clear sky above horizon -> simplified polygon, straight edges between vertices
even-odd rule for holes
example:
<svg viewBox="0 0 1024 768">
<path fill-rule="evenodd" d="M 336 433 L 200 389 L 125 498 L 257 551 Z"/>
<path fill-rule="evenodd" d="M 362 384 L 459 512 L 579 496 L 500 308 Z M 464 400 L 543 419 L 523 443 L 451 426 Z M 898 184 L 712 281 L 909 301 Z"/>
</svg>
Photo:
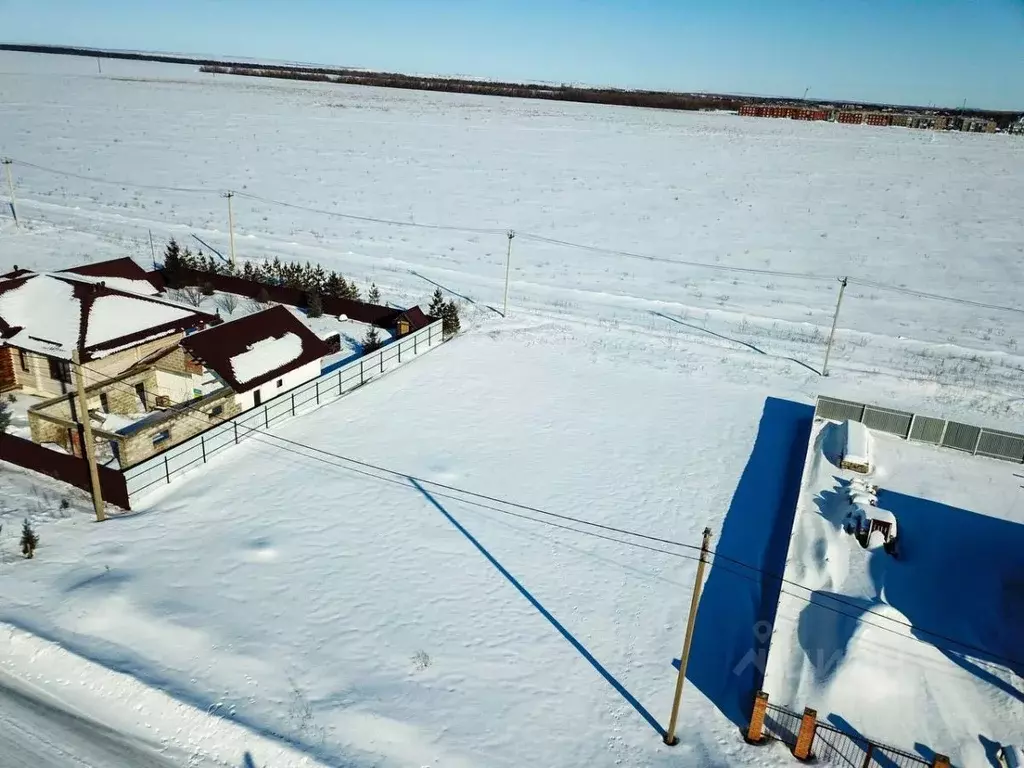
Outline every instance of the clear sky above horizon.
<svg viewBox="0 0 1024 768">
<path fill-rule="evenodd" d="M 801 96 L 808 87 L 810 97 L 956 106 L 1024 110 L 1024 0 L 455 0 L 13 0 L 0 0 L 0 41 L 166 51 L 320 63 L 395 71 L 695 91 Z"/>
</svg>

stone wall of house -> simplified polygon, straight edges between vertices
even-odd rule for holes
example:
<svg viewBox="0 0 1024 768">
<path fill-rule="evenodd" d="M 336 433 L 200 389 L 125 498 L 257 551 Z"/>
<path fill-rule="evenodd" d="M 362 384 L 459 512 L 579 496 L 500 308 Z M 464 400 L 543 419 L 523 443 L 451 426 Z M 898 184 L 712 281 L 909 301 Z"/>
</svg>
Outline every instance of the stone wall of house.
<svg viewBox="0 0 1024 768">
<path fill-rule="evenodd" d="M 123 372 L 146 357 L 162 349 L 173 347 L 180 350 L 179 342 L 184 337 L 184 333 L 174 333 L 97 359 L 86 361 L 83 365 L 83 371 L 85 382 L 87 387 L 116 376 Z M 171 357 L 176 353 L 172 352 L 167 357 Z M 161 362 L 167 358 L 161 358 Z"/>
<path fill-rule="evenodd" d="M 189 438 L 241 412 L 241 408 L 232 391 L 226 388 L 207 397 L 193 401 L 185 411 L 167 411 L 164 417 L 148 423 L 137 431 L 122 437 L 120 446 L 122 467 L 132 466 Z"/>
</svg>

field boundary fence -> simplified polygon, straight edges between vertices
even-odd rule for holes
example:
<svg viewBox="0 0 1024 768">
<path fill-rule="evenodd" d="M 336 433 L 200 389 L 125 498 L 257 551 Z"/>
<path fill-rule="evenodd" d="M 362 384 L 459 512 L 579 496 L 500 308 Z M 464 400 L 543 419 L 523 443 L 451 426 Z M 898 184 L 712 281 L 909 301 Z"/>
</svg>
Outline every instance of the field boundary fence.
<svg viewBox="0 0 1024 768">
<path fill-rule="evenodd" d="M 1020 464 L 1024 462 L 1024 435 L 905 411 L 823 396 L 818 396 L 815 409 L 815 417 L 835 421 L 854 421 L 862 423 L 870 429 L 897 436 L 904 439 L 931 444 L 972 454 Z"/>
<path fill-rule="evenodd" d="M 373 352 L 338 367 L 328 368 L 320 377 L 294 388 L 218 424 L 171 448 L 123 470 L 128 499 L 131 504 L 156 488 L 168 484 L 184 473 L 201 466 L 223 451 L 267 430 L 273 425 L 335 400 L 434 349 L 444 341 L 441 321 L 436 321 L 420 330 L 402 337 Z"/>
<path fill-rule="evenodd" d="M 779 741 L 796 751 L 800 741 L 809 751 L 803 759 L 809 759 L 844 768 L 930 768 L 941 765 L 949 765 L 880 742 L 874 741 L 860 734 L 845 731 L 829 723 L 816 721 L 816 717 L 809 722 L 806 716 L 793 711 L 786 707 L 766 702 L 761 737 L 766 741 Z M 804 729 L 809 730 L 809 738 L 802 738 Z"/>
</svg>

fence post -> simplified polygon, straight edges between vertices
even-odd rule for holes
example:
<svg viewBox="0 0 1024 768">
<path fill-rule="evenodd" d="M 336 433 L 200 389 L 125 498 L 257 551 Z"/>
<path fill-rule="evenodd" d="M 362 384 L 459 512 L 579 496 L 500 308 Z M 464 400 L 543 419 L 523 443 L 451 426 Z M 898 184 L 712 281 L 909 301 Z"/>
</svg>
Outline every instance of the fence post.
<svg viewBox="0 0 1024 768">
<path fill-rule="evenodd" d="M 816 727 L 816 710 L 809 708 L 805 708 L 796 744 L 793 750 L 793 754 L 797 759 L 806 760 L 811 757 L 811 748 L 815 733 Z"/>
<path fill-rule="evenodd" d="M 236 445 L 237 445 L 239 441 L 238 438 L 238 426 L 237 422 L 233 422 L 234 434 L 234 441 Z"/>
<path fill-rule="evenodd" d="M 943 446 L 944 442 L 947 430 L 948 430 L 949 420 L 944 420 L 943 427 L 938 444 L 938 445 Z"/>
<path fill-rule="evenodd" d="M 342 372 L 339 368 L 338 375 L 338 396 L 340 397 L 343 392 L 343 387 Z"/>
<path fill-rule="evenodd" d="M 365 383 L 364 374 L 364 359 L 360 358 L 360 387 Z"/>
<path fill-rule="evenodd" d="M 169 472 L 168 459 L 166 455 L 164 456 L 165 474 L 165 478 L 168 485 L 170 481 Z"/>
<path fill-rule="evenodd" d="M 380 363 L 380 372 L 384 374 L 384 350 L 383 348 L 378 351 Z"/>
<path fill-rule="evenodd" d="M 320 402 L 319 381 L 319 380 L 316 380 L 315 383 L 316 398 L 316 402 L 319 406 Z"/>
<path fill-rule="evenodd" d="M 205 447 L 205 436 L 201 435 L 201 445 L 203 461 L 204 465 L 207 461 L 207 457 Z"/>
<path fill-rule="evenodd" d="M 911 419 L 908 427 L 907 434 L 905 439 L 910 440 L 915 422 L 917 413 L 911 414 Z"/>
<path fill-rule="evenodd" d="M 295 414 L 295 397 L 294 392 L 291 396 L 291 415 L 294 416 Z"/>
<path fill-rule="evenodd" d="M 399 340 L 398 343 L 398 361 L 400 365 L 401 363 L 401 340 Z"/>
<path fill-rule="evenodd" d="M 414 345 L 414 355 L 418 355 L 418 333 L 413 335 Z"/>
<path fill-rule="evenodd" d="M 747 733 L 745 738 L 748 743 L 755 744 L 763 743 L 764 739 L 763 730 L 769 696 L 766 692 L 758 691 L 755 697 L 751 719 Z"/>
<path fill-rule="evenodd" d="M 264 406 L 265 424 L 265 428 L 269 428 L 269 415 L 267 406 Z"/>
<path fill-rule="evenodd" d="M 875 746 L 872 742 L 868 742 L 864 761 L 861 768 L 870 768 L 873 758 L 874 746 Z"/>
<path fill-rule="evenodd" d="M 980 445 L 981 438 L 984 432 L 984 428 L 979 428 L 978 435 L 971 455 L 977 455 L 978 450 Z"/>
</svg>

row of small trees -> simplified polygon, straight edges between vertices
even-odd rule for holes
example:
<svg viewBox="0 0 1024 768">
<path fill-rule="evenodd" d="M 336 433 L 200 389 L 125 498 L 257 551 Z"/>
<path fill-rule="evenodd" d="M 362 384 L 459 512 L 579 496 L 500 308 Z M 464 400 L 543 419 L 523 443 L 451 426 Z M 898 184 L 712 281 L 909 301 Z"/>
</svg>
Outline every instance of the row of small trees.
<svg viewBox="0 0 1024 768">
<path fill-rule="evenodd" d="M 183 250 L 173 237 L 165 248 L 163 274 L 170 288 L 179 288 L 184 285 L 187 271 L 193 271 L 237 277 L 268 286 L 282 286 L 324 296 L 362 301 L 361 293 L 354 281 L 348 281 L 341 275 L 333 271 L 328 272 L 320 265 L 313 266 L 308 261 L 304 265 L 298 262 L 282 262 L 277 256 L 271 261 L 252 262 L 246 260 L 239 270 L 234 263 L 218 259 L 201 251 L 194 253 L 186 246 Z M 381 300 L 380 291 L 372 283 L 367 293 L 367 303 L 379 304 Z"/>
<path fill-rule="evenodd" d="M 323 316 L 322 296 L 362 301 L 360 292 L 354 281 L 348 281 L 336 272 L 327 272 L 321 265 L 301 264 L 297 262 L 283 262 L 276 256 L 273 261 L 253 262 L 245 261 L 241 271 L 233 264 L 200 252 L 193 254 L 187 246 L 183 250 L 173 237 L 165 248 L 163 272 L 168 287 L 181 290 L 190 271 L 239 277 L 265 286 L 282 286 L 307 292 L 307 312 L 310 317 Z M 428 314 L 443 320 L 443 332 L 447 337 L 458 333 L 461 327 L 458 305 L 452 300 L 446 302 L 439 287 L 433 294 Z M 182 299 L 195 306 L 200 304 L 202 295 L 210 296 L 214 293 L 212 285 L 207 283 L 198 288 L 190 287 L 191 295 L 184 295 Z M 369 304 L 381 304 L 381 294 L 375 283 L 371 283 L 366 299 Z M 379 337 L 369 333 L 363 344 L 364 352 L 370 352 L 380 347 Z M 267 304 L 271 298 L 266 290 L 262 288 L 252 300 L 260 304 Z M 224 307 L 230 314 L 234 307 Z"/>
</svg>

